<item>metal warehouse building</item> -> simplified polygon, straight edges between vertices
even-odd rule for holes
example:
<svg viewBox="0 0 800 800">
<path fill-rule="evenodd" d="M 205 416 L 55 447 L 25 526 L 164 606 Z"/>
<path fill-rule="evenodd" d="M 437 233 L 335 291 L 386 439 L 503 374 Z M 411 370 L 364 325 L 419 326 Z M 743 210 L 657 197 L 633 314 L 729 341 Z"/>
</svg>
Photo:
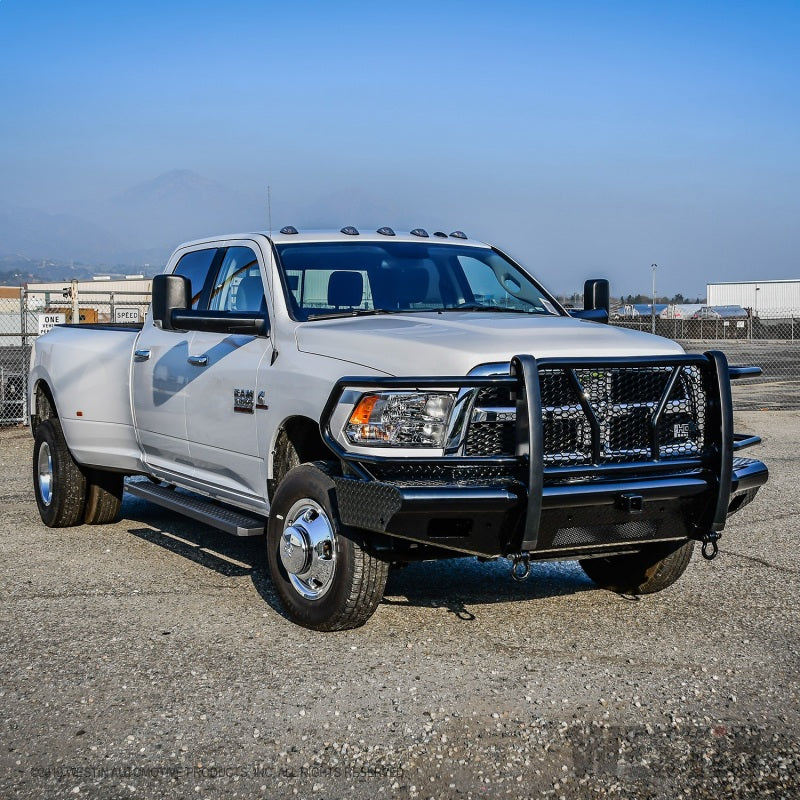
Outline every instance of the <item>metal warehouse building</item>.
<svg viewBox="0 0 800 800">
<path fill-rule="evenodd" d="M 707 306 L 740 306 L 751 311 L 753 316 L 763 319 L 779 319 L 800 316 L 800 279 L 793 280 L 778 280 L 714 283 L 707 284 Z"/>
</svg>

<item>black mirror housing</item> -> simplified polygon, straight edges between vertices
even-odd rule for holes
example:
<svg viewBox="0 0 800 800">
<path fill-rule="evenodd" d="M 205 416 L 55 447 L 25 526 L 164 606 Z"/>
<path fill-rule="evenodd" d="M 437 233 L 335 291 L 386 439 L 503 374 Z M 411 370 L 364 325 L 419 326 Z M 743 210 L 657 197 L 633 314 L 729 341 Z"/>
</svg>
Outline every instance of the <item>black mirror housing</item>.
<svg viewBox="0 0 800 800">
<path fill-rule="evenodd" d="M 171 313 L 171 329 L 221 333 L 229 335 L 269 336 L 270 330 L 266 313 L 260 312 L 237 312 L 178 309 L 173 309 Z"/>
<path fill-rule="evenodd" d="M 570 315 L 574 317 L 608 324 L 610 313 L 610 289 L 608 279 L 590 279 L 585 282 L 584 289 L 584 310 L 570 310 Z"/>
<path fill-rule="evenodd" d="M 610 313 L 610 292 L 609 281 L 605 279 L 590 279 L 585 282 L 584 289 L 584 310 L 605 310 L 607 317 Z"/>
<path fill-rule="evenodd" d="M 163 330 L 173 330 L 172 319 L 172 310 L 184 310 L 191 307 L 191 283 L 185 276 L 160 274 L 153 278 L 152 287 L 152 309 L 154 322 L 159 323 Z"/>
</svg>

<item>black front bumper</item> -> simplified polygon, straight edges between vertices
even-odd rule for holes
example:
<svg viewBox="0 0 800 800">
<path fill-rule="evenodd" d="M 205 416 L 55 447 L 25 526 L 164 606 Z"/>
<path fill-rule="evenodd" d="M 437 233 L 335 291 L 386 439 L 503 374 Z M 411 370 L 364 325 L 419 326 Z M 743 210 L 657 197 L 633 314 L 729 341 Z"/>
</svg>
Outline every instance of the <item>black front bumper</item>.
<svg viewBox="0 0 800 800">
<path fill-rule="evenodd" d="M 752 500 L 758 488 L 768 480 L 767 467 L 760 461 L 733 457 L 735 451 L 758 442 L 758 437 L 736 437 L 733 432 L 729 369 L 723 353 L 652 359 L 569 359 L 538 361 L 527 355 L 513 358 L 509 375 L 484 378 L 343 378 L 335 387 L 323 417 L 322 431 L 325 441 L 346 466 L 346 475 L 334 477 L 340 518 L 345 525 L 432 547 L 490 557 L 526 552 L 533 558 L 558 558 L 627 550 L 646 542 L 703 537 L 723 529 L 727 515 Z M 567 369 L 616 365 L 682 368 L 684 364 L 703 365 L 707 390 L 709 441 L 702 454 L 693 458 L 654 459 L 637 463 L 548 468 L 544 460 L 539 369 L 543 366 Z M 330 428 L 331 412 L 346 388 L 369 387 L 392 389 L 472 388 L 499 384 L 511 388 L 517 401 L 516 452 L 513 456 L 446 456 L 413 460 L 352 454 L 340 445 Z M 385 478 L 393 465 L 397 467 L 397 475 Z M 652 423 L 655 430 L 660 412 L 655 411 Z M 475 475 L 495 470 L 493 477 Z"/>
</svg>

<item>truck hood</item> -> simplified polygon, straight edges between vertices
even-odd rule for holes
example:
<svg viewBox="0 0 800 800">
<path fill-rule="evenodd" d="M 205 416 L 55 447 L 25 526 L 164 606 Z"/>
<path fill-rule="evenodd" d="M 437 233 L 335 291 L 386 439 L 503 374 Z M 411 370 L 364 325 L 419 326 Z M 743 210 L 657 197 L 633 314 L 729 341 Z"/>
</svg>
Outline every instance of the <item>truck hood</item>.
<svg viewBox="0 0 800 800">
<path fill-rule="evenodd" d="M 671 340 L 636 331 L 571 318 L 476 312 L 430 312 L 384 316 L 353 317 L 314 321 L 299 325 L 296 331 L 297 346 L 300 351 L 348 362 L 391 375 L 463 375 L 479 364 L 509 361 L 516 354 L 530 354 L 537 358 L 565 357 L 653 356 L 684 353 L 683 348 Z"/>
</svg>

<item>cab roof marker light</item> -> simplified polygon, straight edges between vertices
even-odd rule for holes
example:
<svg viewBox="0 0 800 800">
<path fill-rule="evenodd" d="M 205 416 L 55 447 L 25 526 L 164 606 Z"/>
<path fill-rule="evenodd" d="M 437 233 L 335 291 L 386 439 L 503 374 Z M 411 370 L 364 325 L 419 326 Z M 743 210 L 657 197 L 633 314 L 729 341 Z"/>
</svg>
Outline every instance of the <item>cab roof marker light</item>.
<svg viewBox="0 0 800 800">
<path fill-rule="evenodd" d="M 411 230 L 409 234 L 420 237 L 428 238 L 429 235 L 427 231 L 421 228 L 416 228 Z"/>
<path fill-rule="evenodd" d="M 450 233 L 450 236 L 454 238 L 463 239 L 468 239 L 467 235 L 463 232 L 459 230 Z"/>
<path fill-rule="evenodd" d="M 382 235 L 389 236 L 395 236 L 394 230 L 390 227 L 385 226 L 377 229 L 377 233 Z"/>
<path fill-rule="evenodd" d="M 443 238 L 447 238 L 447 234 L 441 231 L 435 231 L 433 235 L 433 236 Z"/>
<path fill-rule="evenodd" d="M 344 226 L 340 232 L 347 235 L 355 236 L 359 235 L 358 229 L 353 226 Z"/>
<path fill-rule="evenodd" d="M 294 235 L 298 234 L 298 230 L 293 226 L 289 225 L 284 227 L 280 229 L 280 233 L 286 235 Z"/>
</svg>

